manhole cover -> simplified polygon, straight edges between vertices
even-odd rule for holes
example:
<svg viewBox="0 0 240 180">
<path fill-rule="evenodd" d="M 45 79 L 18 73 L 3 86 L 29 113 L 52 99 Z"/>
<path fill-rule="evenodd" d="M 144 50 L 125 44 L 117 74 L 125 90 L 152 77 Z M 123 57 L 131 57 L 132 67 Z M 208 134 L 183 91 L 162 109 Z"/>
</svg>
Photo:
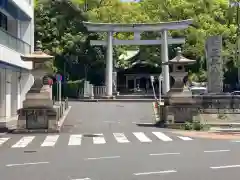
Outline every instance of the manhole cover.
<svg viewBox="0 0 240 180">
<path fill-rule="evenodd" d="M 85 134 L 82 136 L 87 137 L 101 137 L 103 135 L 93 134 Z"/>
<path fill-rule="evenodd" d="M 33 150 L 27 150 L 23 152 L 26 153 L 34 153 L 38 151 Z"/>
</svg>

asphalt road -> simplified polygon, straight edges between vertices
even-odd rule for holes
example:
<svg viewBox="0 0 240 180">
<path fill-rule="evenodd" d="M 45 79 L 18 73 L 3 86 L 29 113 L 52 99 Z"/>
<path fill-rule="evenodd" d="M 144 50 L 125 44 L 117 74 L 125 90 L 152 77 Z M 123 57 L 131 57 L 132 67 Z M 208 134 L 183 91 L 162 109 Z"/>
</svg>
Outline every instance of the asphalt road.
<svg viewBox="0 0 240 180">
<path fill-rule="evenodd" d="M 113 115 L 106 114 L 99 116 L 96 109 L 100 110 L 104 107 L 111 110 L 111 106 L 103 104 L 100 108 L 95 104 L 95 112 L 88 116 L 79 114 L 83 110 L 82 104 L 72 104 L 73 107 L 65 123 L 74 125 L 74 117 L 76 126 L 65 126 L 62 133 L 56 135 L 52 134 L 28 134 L 14 135 L 8 134 L 0 136 L 2 138 L 9 138 L 6 142 L 1 144 L 0 138 L 0 174 L 2 180 L 78 180 L 82 179 L 89 180 L 139 180 L 143 179 L 154 180 L 193 180 L 211 180 L 215 179 L 222 180 L 234 180 L 239 179 L 240 173 L 240 143 L 223 140 L 191 139 L 186 140 L 181 139 L 167 130 L 149 126 L 139 126 L 131 121 L 139 121 L 136 123 L 150 123 L 151 120 L 142 117 L 152 116 L 146 114 L 148 106 L 145 104 L 138 108 L 132 109 L 128 111 L 133 104 L 124 106 L 123 110 L 122 108 L 115 119 Z M 119 143 L 113 136 L 114 131 L 124 133 L 129 141 L 124 143 Z M 74 144 L 73 142 L 80 142 L 75 139 L 71 141 L 73 144 L 69 145 L 71 135 L 84 134 L 89 136 L 84 136 L 80 144 Z M 133 135 L 134 132 L 141 132 L 152 141 L 143 141 L 143 136 L 139 139 Z M 95 142 L 100 142 L 104 139 L 105 143 L 94 144 L 94 136 L 90 136 L 91 133 L 102 133 L 104 136 L 96 136 Z M 165 135 L 165 141 L 162 135 L 160 139 L 151 132 L 160 132 Z M 108 123 L 102 121 L 122 121 L 119 123 L 113 123 L 110 129 Z M 84 112 L 91 111 L 89 107 L 85 107 Z M 130 114 L 136 112 L 141 111 L 135 116 Z M 91 119 L 100 116 L 97 120 Z M 45 142 L 47 136 L 51 137 Z M 143 112 L 139 108 L 144 108 Z M 120 117 L 122 113 L 123 121 Z M 19 144 L 19 141 L 24 138 Z M 25 143 L 31 140 L 29 143 Z"/>
</svg>

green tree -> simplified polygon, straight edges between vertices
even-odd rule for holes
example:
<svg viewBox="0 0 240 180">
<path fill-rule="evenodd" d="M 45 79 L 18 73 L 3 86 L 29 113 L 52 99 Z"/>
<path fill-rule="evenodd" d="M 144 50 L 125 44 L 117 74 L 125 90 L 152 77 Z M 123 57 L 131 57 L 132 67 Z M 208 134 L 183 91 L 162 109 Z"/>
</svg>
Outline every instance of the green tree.
<svg viewBox="0 0 240 180">
<path fill-rule="evenodd" d="M 96 71 L 99 67 L 103 66 L 103 49 L 97 49 L 90 46 L 89 39 L 95 34 L 90 34 L 84 26 L 83 27 L 82 21 L 87 21 L 87 15 L 83 10 L 81 2 L 78 5 L 77 1 L 73 1 L 75 2 L 64 0 L 49 0 L 41 1 L 39 0 L 35 8 L 35 34 L 36 40 L 41 40 L 42 43 L 45 50 L 56 56 L 54 64 L 59 72 L 63 73 L 65 65 L 66 71 L 70 79 L 75 80 L 87 77 L 94 79 L 101 76 L 98 76 Z M 93 77 L 86 75 L 90 73 Z"/>
</svg>

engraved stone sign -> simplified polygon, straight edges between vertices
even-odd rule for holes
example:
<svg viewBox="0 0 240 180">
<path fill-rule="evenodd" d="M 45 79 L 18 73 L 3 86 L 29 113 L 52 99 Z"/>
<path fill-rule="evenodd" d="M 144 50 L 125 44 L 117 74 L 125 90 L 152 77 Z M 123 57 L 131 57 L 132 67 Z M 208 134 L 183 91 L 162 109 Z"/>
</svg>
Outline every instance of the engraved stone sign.
<svg viewBox="0 0 240 180">
<path fill-rule="evenodd" d="M 220 36 L 212 36 L 207 39 L 205 47 L 207 61 L 208 87 L 208 92 L 215 93 L 219 93 L 223 91 L 223 79 L 222 60 L 221 56 L 222 46 L 222 37 Z"/>
</svg>

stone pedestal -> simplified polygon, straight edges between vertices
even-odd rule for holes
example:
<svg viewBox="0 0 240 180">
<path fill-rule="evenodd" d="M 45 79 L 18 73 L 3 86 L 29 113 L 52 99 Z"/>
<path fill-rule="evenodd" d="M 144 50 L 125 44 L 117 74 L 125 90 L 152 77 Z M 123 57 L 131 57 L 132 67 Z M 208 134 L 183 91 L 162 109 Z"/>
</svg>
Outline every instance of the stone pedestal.
<svg viewBox="0 0 240 180">
<path fill-rule="evenodd" d="M 26 96 L 26 100 L 23 103 L 23 108 L 18 110 L 19 119 L 18 120 L 17 130 L 22 130 L 26 129 L 31 130 L 39 129 L 52 130 L 57 130 L 58 126 L 58 122 L 62 114 L 63 114 L 61 110 L 62 105 L 56 106 L 53 102 L 51 94 L 51 86 L 48 84 L 49 80 L 48 74 L 51 73 L 51 68 L 47 64 L 53 57 L 46 54 L 41 51 L 41 46 L 39 42 L 38 42 L 36 51 L 32 54 L 25 56 L 21 56 L 24 61 L 33 61 L 33 68 L 32 73 L 34 77 L 34 84 L 28 92 Z"/>
</svg>

